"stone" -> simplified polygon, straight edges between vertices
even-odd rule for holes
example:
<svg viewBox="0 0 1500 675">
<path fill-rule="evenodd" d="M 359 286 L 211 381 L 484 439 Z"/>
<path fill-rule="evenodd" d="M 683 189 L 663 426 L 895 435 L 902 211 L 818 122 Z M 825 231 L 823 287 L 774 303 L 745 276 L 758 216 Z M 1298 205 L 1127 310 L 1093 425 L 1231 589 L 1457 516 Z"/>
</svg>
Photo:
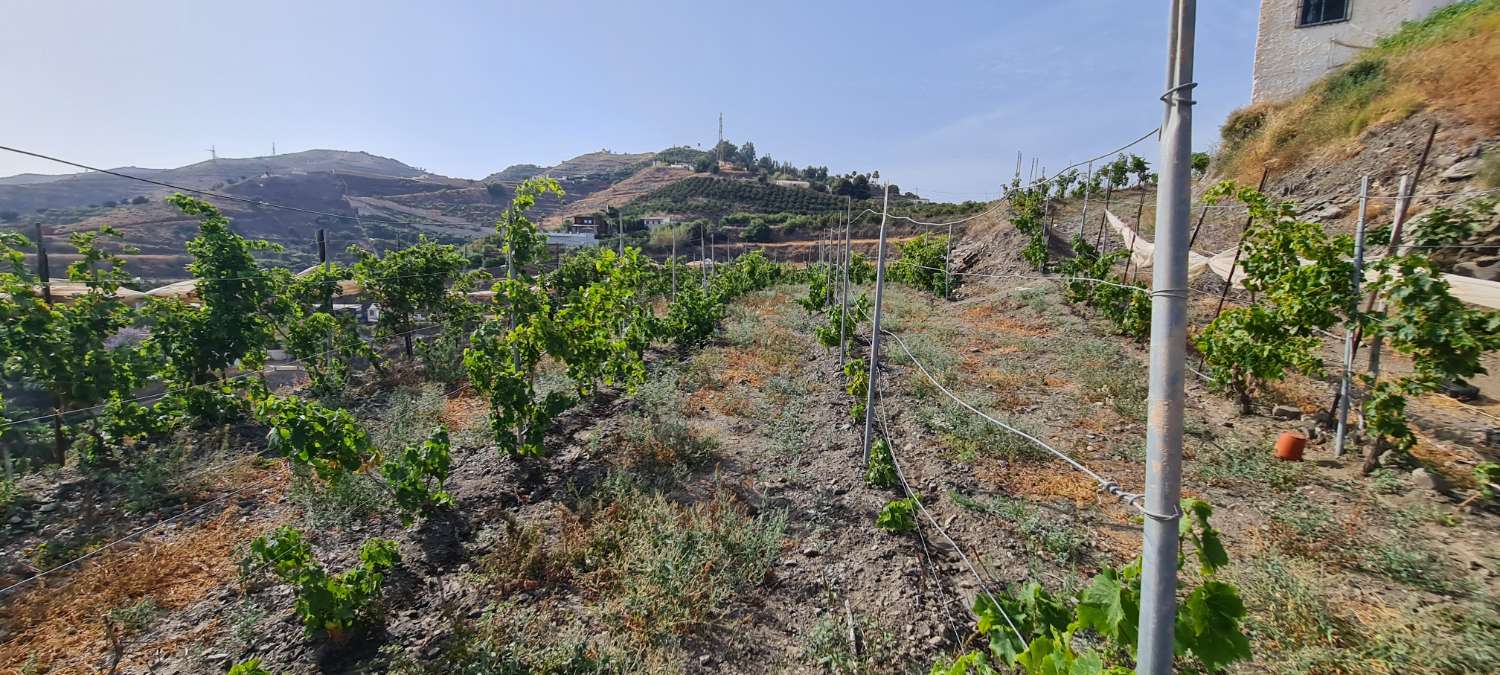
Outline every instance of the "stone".
<svg viewBox="0 0 1500 675">
<path fill-rule="evenodd" d="M 1344 208 L 1336 204 L 1329 204 L 1308 214 L 1311 219 L 1318 220 L 1329 220 L 1337 218 L 1344 212 Z"/>
<path fill-rule="evenodd" d="M 50 513 L 56 511 L 58 507 L 57 503 L 54 502 L 41 505 L 37 510 L 38 512 L 45 513 Z"/>
<path fill-rule="evenodd" d="M 1478 158 L 1470 158 L 1455 163 L 1439 175 L 1443 180 L 1462 180 L 1470 178 L 1477 174 L 1481 166 L 1482 160 Z"/>
<path fill-rule="evenodd" d="M 1283 404 L 1275 406 L 1271 412 L 1271 417 L 1280 420 L 1296 420 L 1300 419 L 1302 415 L 1302 411 L 1297 407 Z"/>
<path fill-rule="evenodd" d="M 1461 275 L 1488 281 L 1495 281 L 1500 280 L 1500 257 L 1487 257 L 1476 260 L 1460 262 L 1453 267 L 1454 273 Z"/>
<path fill-rule="evenodd" d="M 1417 468 L 1411 472 L 1410 477 L 1414 486 L 1420 489 L 1424 489 L 1430 491 L 1441 491 L 1441 486 L 1439 480 L 1424 468 Z"/>
</svg>

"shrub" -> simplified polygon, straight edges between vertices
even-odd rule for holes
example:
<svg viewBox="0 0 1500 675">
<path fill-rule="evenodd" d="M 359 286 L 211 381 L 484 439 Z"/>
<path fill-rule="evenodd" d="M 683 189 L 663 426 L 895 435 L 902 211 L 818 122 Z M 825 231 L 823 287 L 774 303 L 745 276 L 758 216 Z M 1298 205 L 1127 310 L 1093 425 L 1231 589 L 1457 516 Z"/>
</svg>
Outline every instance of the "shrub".
<svg viewBox="0 0 1500 675">
<path fill-rule="evenodd" d="M 771 236 L 771 227 L 762 219 L 756 218 L 751 220 L 748 226 L 746 226 L 742 234 L 742 238 L 746 241 L 751 242 L 765 242 L 770 240 Z"/>
</svg>

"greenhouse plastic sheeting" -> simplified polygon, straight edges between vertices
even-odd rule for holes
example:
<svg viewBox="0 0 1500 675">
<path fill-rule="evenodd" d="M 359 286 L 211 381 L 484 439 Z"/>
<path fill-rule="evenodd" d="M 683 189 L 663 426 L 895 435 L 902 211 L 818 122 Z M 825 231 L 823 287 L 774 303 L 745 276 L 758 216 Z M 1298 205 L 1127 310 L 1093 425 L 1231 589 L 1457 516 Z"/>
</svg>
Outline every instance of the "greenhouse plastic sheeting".
<svg viewBox="0 0 1500 675">
<path fill-rule="evenodd" d="M 1444 274 L 1443 278 L 1448 282 L 1453 296 L 1467 303 L 1492 309 L 1500 309 L 1500 282 L 1490 281 L 1454 274 Z M 1131 259 L 1134 264 L 1142 268 L 1151 266 L 1154 256 L 1155 246 L 1153 242 L 1136 232 L 1113 214 L 1106 210 L 1106 218 L 1112 229 L 1131 250 Z M 1210 257 L 1189 251 L 1189 279 L 1195 279 L 1205 271 L 1209 271 L 1222 280 L 1228 278 L 1237 250 L 1237 245 Z M 1242 288 L 1243 271 L 1236 265 L 1232 285 L 1236 288 Z M 1380 256 L 1367 257 L 1367 262 L 1375 260 Z"/>
</svg>

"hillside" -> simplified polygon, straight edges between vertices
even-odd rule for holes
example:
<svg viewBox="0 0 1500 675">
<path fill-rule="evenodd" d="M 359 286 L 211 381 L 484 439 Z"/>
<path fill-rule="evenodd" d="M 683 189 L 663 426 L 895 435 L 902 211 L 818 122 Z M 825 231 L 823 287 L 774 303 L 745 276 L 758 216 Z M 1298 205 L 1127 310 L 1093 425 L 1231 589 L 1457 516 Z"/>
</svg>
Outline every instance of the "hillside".
<svg viewBox="0 0 1500 675">
<path fill-rule="evenodd" d="M 841 197 L 804 188 L 786 187 L 746 180 L 708 176 L 694 176 L 663 187 L 632 200 L 626 207 L 627 213 L 636 214 L 649 212 L 684 213 L 708 216 L 722 216 L 735 211 L 764 212 L 816 213 L 844 209 L 846 201 Z"/>
<path fill-rule="evenodd" d="M 569 202 L 564 208 L 548 217 L 546 222 L 551 225 L 560 224 L 571 216 L 588 214 L 603 211 L 609 207 L 624 207 L 637 199 L 694 175 L 691 170 L 661 166 L 648 166 L 638 171 L 627 178 L 604 189 L 590 194 L 586 197 Z"/>
<path fill-rule="evenodd" d="M 127 167 L 114 170 L 122 173 L 202 189 L 207 189 L 265 174 L 340 172 L 386 177 L 412 178 L 422 176 L 425 172 L 395 160 L 365 153 L 334 150 L 310 150 L 267 157 L 241 158 L 221 158 L 170 169 L 146 169 Z M 27 175 L 19 181 L 0 179 L 0 202 L 6 209 L 26 213 L 41 208 L 69 208 L 169 193 L 167 189 L 101 173 L 64 174 L 44 181 Z"/>
<path fill-rule="evenodd" d="M 1473 144 L 1490 142 L 1500 131 L 1500 91 L 1493 84 L 1500 80 L 1500 0 L 1478 0 L 1453 4 L 1386 37 L 1291 100 L 1249 106 L 1231 114 L 1222 127 L 1223 142 L 1214 163 L 1216 173 L 1252 183 L 1265 165 L 1280 175 L 1307 166 L 1343 162 L 1367 151 L 1390 147 L 1388 130 L 1420 116 L 1442 123 L 1440 139 L 1448 153 L 1476 149 Z M 1500 180 L 1500 165 L 1491 160 L 1491 175 Z"/>
</svg>

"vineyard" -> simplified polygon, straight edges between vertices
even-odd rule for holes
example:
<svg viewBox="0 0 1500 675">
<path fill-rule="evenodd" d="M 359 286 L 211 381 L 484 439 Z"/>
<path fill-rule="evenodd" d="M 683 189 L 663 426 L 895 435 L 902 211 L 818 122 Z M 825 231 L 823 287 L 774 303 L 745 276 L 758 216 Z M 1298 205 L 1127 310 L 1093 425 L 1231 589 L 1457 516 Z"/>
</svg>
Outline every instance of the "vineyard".
<svg viewBox="0 0 1500 675">
<path fill-rule="evenodd" d="M 837 196 L 805 189 L 741 180 L 695 176 L 674 183 L 642 196 L 628 204 L 625 209 L 633 213 L 655 211 L 674 213 L 699 213 L 720 216 L 737 211 L 752 211 L 768 213 L 782 212 L 808 214 L 839 210 L 845 208 L 845 200 Z"/>
</svg>

